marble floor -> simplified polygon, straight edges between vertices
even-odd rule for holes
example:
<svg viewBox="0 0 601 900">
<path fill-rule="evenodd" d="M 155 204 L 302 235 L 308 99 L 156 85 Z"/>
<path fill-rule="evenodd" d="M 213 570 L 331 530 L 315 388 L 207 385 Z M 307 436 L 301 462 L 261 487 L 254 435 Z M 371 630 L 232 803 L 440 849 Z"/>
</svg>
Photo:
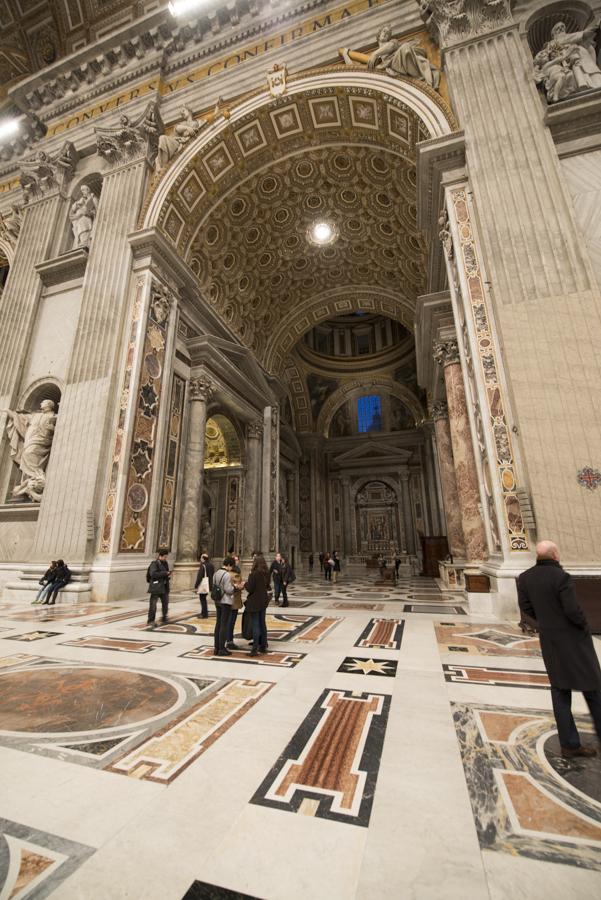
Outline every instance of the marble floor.
<svg viewBox="0 0 601 900">
<path fill-rule="evenodd" d="M 396 586 L 377 584 L 374 575 L 344 573 L 337 584 L 326 583 L 317 572 L 297 578 L 288 609 L 269 607 L 269 655 L 250 659 L 245 640 L 230 658 L 213 658 L 210 620 L 201 619 L 193 593 L 172 596 L 168 623 L 149 632 L 144 601 L 76 606 L 64 601 L 54 608 L 0 602 L 0 900 L 52 897 L 61 900 L 176 900 L 195 898 L 452 900 L 581 900 L 601 896 L 601 758 L 565 762 L 559 755 L 548 686 L 537 639 L 523 636 L 514 623 L 471 613 L 462 594 L 443 594 L 431 579 L 405 578 Z M 581 696 L 575 694 L 575 710 L 585 743 L 596 744 Z"/>
</svg>

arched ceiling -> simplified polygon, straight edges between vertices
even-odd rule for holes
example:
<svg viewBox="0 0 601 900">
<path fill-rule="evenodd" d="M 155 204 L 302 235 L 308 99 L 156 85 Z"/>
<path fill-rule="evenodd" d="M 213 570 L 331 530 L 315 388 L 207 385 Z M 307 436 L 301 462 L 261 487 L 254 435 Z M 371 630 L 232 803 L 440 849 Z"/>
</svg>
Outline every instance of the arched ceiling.
<svg viewBox="0 0 601 900">
<path fill-rule="evenodd" d="M 425 248 L 417 231 L 415 145 L 430 134 L 413 108 L 398 99 L 367 87 L 338 85 L 298 92 L 264 104 L 240 117 L 205 142 L 199 152 L 187 154 L 154 220 L 197 275 L 201 293 L 270 372 L 282 372 L 291 349 L 308 329 L 325 318 L 363 308 L 389 316 L 411 328 L 416 297 L 425 289 Z M 307 237 L 309 227 L 323 218 L 333 222 L 339 233 L 336 241 L 324 247 L 315 246 Z"/>
<path fill-rule="evenodd" d="M 291 310 L 301 309 L 320 292 L 346 283 L 350 293 L 360 287 L 383 288 L 397 292 L 412 302 L 425 288 L 424 249 L 415 229 L 415 171 L 411 164 L 386 150 L 360 146 L 315 148 L 273 164 L 269 169 L 249 178 L 211 212 L 198 232 L 187 257 L 203 288 L 228 324 L 263 362 L 269 337 Z M 334 224 L 340 233 L 332 245 L 317 246 L 307 237 L 312 225 L 323 219 Z"/>
</svg>

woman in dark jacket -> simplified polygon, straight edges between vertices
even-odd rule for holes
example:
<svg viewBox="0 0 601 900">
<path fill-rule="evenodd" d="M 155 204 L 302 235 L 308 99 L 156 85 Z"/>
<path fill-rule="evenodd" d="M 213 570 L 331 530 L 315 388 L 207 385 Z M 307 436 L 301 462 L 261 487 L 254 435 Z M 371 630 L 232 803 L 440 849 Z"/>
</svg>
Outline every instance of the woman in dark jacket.
<svg viewBox="0 0 601 900">
<path fill-rule="evenodd" d="M 52 560 L 49 568 L 45 573 L 43 577 L 38 583 L 42 586 L 38 592 L 34 601 L 32 601 L 33 604 L 42 603 L 44 596 L 48 594 L 50 587 L 56 576 L 57 565 L 57 561 Z"/>
<path fill-rule="evenodd" d="M 257 553 L 250 574 L 246 582 L 246 589 L 248 593 L 245 603 L 245 609 L 251 616 L 252 624 L 253 642 L 250 656 L 256 656 L 260 653 L 267 653 L 267 647 L 266 610 L 269 602 L 268 592 L 270 579 L 269 572 L 263 555 Z"/>
<path fill-rule="evenodd" d="M 54 605 L 59 591 L 71 581 L 71 573 L 66 563 L 61 558 L 57 562 L 57 566 L 55 572 L 55 577 L 51 584 L 46 599 L 42 603 L 46 605 Z"/>
</svg>

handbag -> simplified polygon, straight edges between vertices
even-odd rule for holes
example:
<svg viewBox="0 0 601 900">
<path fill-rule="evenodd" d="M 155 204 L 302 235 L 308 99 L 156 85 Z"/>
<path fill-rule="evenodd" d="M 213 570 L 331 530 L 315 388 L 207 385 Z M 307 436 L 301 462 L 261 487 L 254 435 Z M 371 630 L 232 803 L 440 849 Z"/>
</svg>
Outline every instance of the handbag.
<svg viewBox="0 0 601 900">
<path fill-rule="evenodd" d="M 249 641 L 253 640 L 252 617 L 251 613 L 249 611 L 245 610 L 242 617 L 242 635 L 244 639 Z"/>
<path fill-rule="evenodd" d="M 201 580 L 197 591 L 199 594 L 206 595 L 210 593 L 209 579 L 206 574 Z"/>
</svg>

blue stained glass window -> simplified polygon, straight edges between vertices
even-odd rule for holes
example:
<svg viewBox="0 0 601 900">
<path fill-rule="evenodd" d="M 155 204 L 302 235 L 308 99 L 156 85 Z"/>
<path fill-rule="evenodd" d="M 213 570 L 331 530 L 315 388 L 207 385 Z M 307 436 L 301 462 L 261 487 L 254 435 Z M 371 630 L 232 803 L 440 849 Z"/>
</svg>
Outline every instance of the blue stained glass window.
<svg viewBox="0 0 601 900">
<path fill-rule="evenodd" d="M 357 399 L 358 429 L 359 433 L 378 431 L 382 431 L 382 414 L 381 397 L 378 395 L 366 395 Z"/>
</svg>

